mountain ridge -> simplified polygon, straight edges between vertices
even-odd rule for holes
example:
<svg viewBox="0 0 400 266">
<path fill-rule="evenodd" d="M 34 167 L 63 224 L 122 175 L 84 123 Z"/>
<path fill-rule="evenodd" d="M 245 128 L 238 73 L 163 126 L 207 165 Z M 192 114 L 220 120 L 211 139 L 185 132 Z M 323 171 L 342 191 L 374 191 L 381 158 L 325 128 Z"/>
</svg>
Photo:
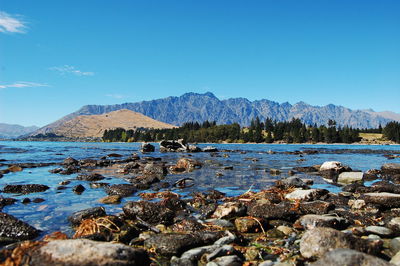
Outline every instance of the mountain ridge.
<svg viewBox="0 0 400 266">
<path fill-rule="evenodd" d="M 179 96 L 174 96 L 146 101 L 108 105 L 86 105 L 74 112 L 40 129 L 43 132 L 51 132 L 51 128 L 80 115 L 93 115 L 102 114 L 122 109 L 126 109 L 143 114 L 159 121 L 178 126 L 186 122 L 196 121 L 201 122 L 206 120 L 215 121 L 219 124 L 228 124 L 236 122 L 243 126 L 249 125 L 252 119 L 258 116 L 262 121 L 268 117 L 278 121 L 285 121 L 295 118 L 301 119 L 303 123 L 322 125 L 327 123 L 329 119 L 335 120 L 340 127 L 345 125 L 357 128 L 376 128 L 380 125 L 384 125 L 398 117 L 398 121 L 400 121 L 400 114 L 389 112 L 390 114 L 385 116 L 385 112 L 374 112 L 370 110 L 354 110 L 338 105 L 329 104 L 324 106 L 313 106 L 301 101 L 292 105 L 288 102 L 280 103 L 266 99 L 263 99 L 251 101 L 245 98 L 232 98 L 221 100 L 211 92 L 199 93 L 190 92 Z"/>
<path fill-rule="evenodd" d="M 22 135 L 28 134 L 34 132 L 40 128 L 36 126 L 30 126 L 26 127 L 21 125 L 15 124 L 0 123 L 0 138 L 8 139 L 12 138 L 16 138 Z"/>
</svg>

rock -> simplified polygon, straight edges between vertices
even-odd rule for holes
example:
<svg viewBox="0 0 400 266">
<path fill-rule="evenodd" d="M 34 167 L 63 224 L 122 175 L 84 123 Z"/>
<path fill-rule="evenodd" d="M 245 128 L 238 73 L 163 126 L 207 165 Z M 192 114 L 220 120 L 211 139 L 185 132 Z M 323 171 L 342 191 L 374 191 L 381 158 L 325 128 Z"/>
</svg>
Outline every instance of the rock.
<svg viewBox="0 0 400 266">
<path fill-rule="evenodd" d="M 4 213 L 0 213 L 0 237 L 3 237 L 12 239 L 16 241 L 29 240 L 36 238 L 39 234 L 41 232 L 28 224 L 18 219 L 11 215 Z"/>
<path fill-rule="evenodd" d="M 236 202 L 227 202 L 220 205 L 219 205 L 212 216 L 213 218 L 222 219 L 228 219 L 230 218 L 244 215 L 246 212 L 246 207 L 241 204 L 242 203 Z"/>
<path fill-rule="evenodd" d="M 101 217 L 106 216 L 106 213 L 104 208 L 102 207 L 95 207 L 87 209 L 79 211 L 78 211 L 69 216 L 68 219 L 74 226 L 78 225 L 85 219 Z"/>
<path fill-rule="evenodd" d="M 222 246 L 223 245 L 230 244 L 237 240 L 237 237 L 235 235 L 228 231 L 225 231 L 226 236 L 224 236 L 214 242 L 214 245 Z"/>
<path fill-rule="evenodd" d="M 203 148 L 203 152 L 218 152 L 218 149 L 216 147 L 210 146 L 205 146 L 207 147 Z"/>
<path fill-rule="evenodd" d="M 263 203 L 256 203 L 250 206 L 247 213 L 250 216 L 262 218 L 267 219 L 265 220 L 272 219 L 278 219 L 289 220 L 289 221 L 293 220 L 298 217 L 299 213 L 292 208 L 294 207 L 290 204 L 284 202 L 279 204 Z"/>
<path fill-rule="evenodd" d="M 396 238 L 391 239 L 389 245 L 390 251 L 394 254 L 398 253 L 400 250 L 400 237 L 396 237 Z"/>
<path fill-rule="evenodd" d="M 205 227 L 200 223 L 195 220 L 191 219 L 185 219 L 175 224 L 170 228 L 175 232 L 196 232 L 204 230 Z"/>
<path fill-rule="evenodd" d="M 227 228 L 232 227 L 234 227 L 234 224 L 228 220 L 222 219 L 209 219 L 205 220 L 205 222 L 221 227 Z"/>
<path fill-rule="evenodd" d="M 175 216 L 174 212 L 170 209 L 162 206 L 158 203 L 143 201 L 133 202 L 131 201 L 124 205 L 123 210 L 126 216 L 130 218 L 134 218 L 138 217 L 148 223 L 153 224 L 158 224 L 171 225 Z"/>
<path fill-rule="evenodd" d="M 300 208 L 301 213 L 306 214 L 325 214 L 329 212 L 330 210 L 334 209 L 334 204 L 332 204 L 332 203 L 319 200 L 315 200 L 317 201 L 305 202 L 301 202 L 300 205 L 299 210 Z"/>
<path fill-rule="evenodd" d="M 353 209 L 361 209 L 365 207 L 366 205 L 365 201 L 360 199 L 356 200 L 349 200 L 348 205 Z"/>
<path fill-rule="evenodd" d="M 82 185 L 81 184 L 74 186 L 72 189 L 72 191 L 78 194 L 79 194 L 85 191 L 85 187 Z"/>
<path fill-rule="evenodd" d="M 210 253 L 219 247 L 220 246 L 214 245 L 208 245 L 210 246 L 205 246 L 192 249 L 186 251 L 182 254 L 180 258 L 174 257 L 172 257 L 171 261 L 171 265 L 174 266 L 188 266 L 188 265 L 192 266 L 196 266 L 198 265 L 198 261 L 201 259 L 202 255 L 206 253 Z"/>
<path fill-rule="evenodd" d="M 298 188 L 308 188 L 307 184 L 301 179 L 300 178 L 296 176 L 291 176 L 293 177 L 286 178 L 279 180 L 276 182 L 278 186 L 282 186 L 285 188 L 295 187 Z"/>
<path fill-rule="evenodd" d="M 377 193 L 366 193 L 361 196 L 361 200 L 362 198 L 367 204 L 369 203 L 378 205 L 385 208 L 395 208 L 400 207 L 400 194 L 389 193 L 385 192 L 381 192 Z"/>
<path fill-rule="evenodd" d="M 325 162 L 320 166 L 319 171 L 329 171 L 333 170 L 334 171 L 338 171 L 343 168 L 342 163 L 337 161 L 328 161 L 326 162 Z"/>
<path fill-rule="evenodd" d="M 272 175 L 280 175 L 281 174 L 281 170 L 272 168 L 270 170 L 269 168 L 269 173 Z"/>
<path fill-rule="evenodd" d="M 309 201 L 316 200 L 321 196 L 328 193 L 328 191 L 327 190 L 319 189 L 307 189 L 305 190 L 301 189 L 297 189 L 292 192 L 285 195 L 285 198 L 290 200 L 294 200 Z"/>
<path fill-rule="evenodd" d="M 117 243 L 100 242 L 84 239 L 70 239 L 68 240 L 55 240 L 48 242 L 32 253 L 29 265 L 40 265 L 44 266 L 57 265 L 71 265 L 75 266 L 82 265 L 88 266 L 95 265 L 145 265 L 149 265 L 150 261 L 148 255 L 144 250 Z"/>
<path fill-rule="evenodd" d="M 242 266 L 242 260 L 236 255 L 228 255 L 230 256 L 225 256 L 219 257 L 214 260 L 211 262 L 207 263 L 207 265 L 205 266 Z"/>
<path fill-rule="evenodd" d="M 160 152 L 185 152 L 189 149 L 188 148 L 185 142 L 182 140 L 174 141 L 176 140 L 164 140 L 159 143 L 160 147 Z"/>
<path fill-rule="evenodd" d="M 393 265 L 388 262 L 377 257 L 373 256 L 360 252 L 350 249 L 343 248 L 339 248 L 326 253 L 321 258 L 314 263 L 309 265 L 316 266 L 335 266 L 339 265 L 344 266 L 351 266 L 355 265 L 364 266 L 388 266 Z"/>
<path fill-rule="evenodd" d="M 141 146 L 141 151 L 142 153 L 153 152 L 155 151 L 155 147 L 152 144 L 148 143 L 143 143 Z"/>
<path fill-rule="evenodd" d="M 160 179 L 168 173 L 168 172 L 165 166 L 161 164 L 152 162 L 146 164 L 143 170 L 143 174 L 146 175 L 154 175 L 160 178 Z"/>
<path fill-rule="evenodd" d="M 107 157 L 119 158 L 123 156 L 120 154 L 114 153 L 110 153 L 112 154 L 108 154 Z"/>
<path fill-rule="evenodd" d="M 100 199 L 99 198 L 99 202 L 105 204 L 119 204 L 121 201 L 121 196 L 117 195 L 112 195 L 104 197 Z"/>
<path fill-rule="evenodd" d="M 45 201 L 45 199 L 39 198 L 35 198 L 31 201 L 35 203 L 40 203 Z"/>
<path fill-rule="evenodd" d="M 73 165 L 75 166 L 79 164 L 79 162 L 75 159 L 71 157 L 66 158 L 63 162 L 62 165 L 68 166 Z"/>
<path fill-rule="evenodd" d="M 296 221 L 294 226 L 308 230 L 312 229 L 316 227 L 328 227 L 338 229 L 345 229 L 348 225 L 350 223 L 343 218 L 335 216 L 321 215 L 308 214 L 303 216 Z"/>
<path fill-rule="evenodd" d="M 385 163 L 381 168 L 382 173 L 384 174 L 393 175 L 400 174 L 400 163 Z"/>
<path fill-rule="evenodd" d="M 337 182 L 340 184 L 347 184 L 358 183 L 362 183 L 364 175 L 363 172 L 342 172 L 341 174 L 340 172 Z"/>
<path fill-rule="evenodd" d="M 245 233 L 249 233 L 258 232 L 261 230 L 260 227 L 260 222 L 255 219 L 257 218 L 244 217 L 240 217 L 236 219 L 235 220 L 235 226 L 238 232 Z"/>
<path fill-rule="evenodd" d="M 351 234 L 347 234 L 331 228 L 317 227 L 313 229 L 305 232 L 301 239 L 300 244 L 300 251 L 302 256 L 306 258 L 320 257 L 324 255 L 325 253 L 338 248 L 348 248 L 367 253 L 372 254 L 376 254 L 379 252 L 383 242 L 377 241 L 370 241 L 355 237 Z"/>
<path fill-rule="evenodd" d="M 176 165 L 170 167 L 171 171 L 176 172 L 188 172 L 192 171 L 197 168 L 201 168 L 202 166 L 203 165 L 199 162 L 193 159 L 187 158 L 182 158 L 180 159 L 179 159 Z"/>
<path fill-rule="evenodd" d="M 391 265 L 400 265 L 400 252 L 397 252 L 391 259 L 390 261 Z"/>
<path fill-rule="evenodd" d="M 366 228 L 365 226 L 365 231 L 368 233 L 377 235 L 383 237 L 388 237 L 392 235 L 393 233 L 391 229 L 381 226 L 367 226 Z"/>
<path fill-rule="evenodd" d="M 176 233 L 172 234 L 168 233 L 166 234 L 159 234 L 151 236 L 149 239 L 145 240 L 144 245 L 147 249 L 153 248 L 157 254 L 165 256 L 181 255 L 184 252 L 188 250 L 202 245 L 203 243 L 202 239 L 192 234 L 184 234 Z"/>
<path fill-rule="evenodd" d="M 8 166 L 8 170 L 11 172 L 19 172 L 23 170 L 23 168 L 17 165 L 13 165 L 9 167 Z"/>
<path fill-rule="evenodd" d="M 276 229 L 281 232 L 285 235 L 288 236 L 292 234 L 293 232 L 294 234 L 294 230 L 291 227 L 282 225 L 281 225 L 276 228 Z"/>
<path fill-rule="evenodd" d="M 381 174 L 381 171 L 377 169 L 371 169 L 367 170 L 364 174 L 364 179 L 367 180 L 373 180 L 378 179 Z"/>
<path fill-rule="evenodd" d="M 26 184 L 24 185 L 6 185 L 3 190 L 4 193 L 15 193 L 26 194 L 40 192 L 46 191 L 49 187 L 45 185 L 37 184 Z"/>
<path fill-rule="evenodd" d="M 188 151 L 190 152 L 194 152 L 192 153 L 197 152 L 201 152 L 202 151 L 201 148 L 198 147 L 194 145 L 189 145 L 188 147 Z"/>
<path fill-rule="evenodd" d="M 400 232 L 400 217 L 395 217 L 393 218 L 392 218 L 388 224 L 389 228 L 396 232 Z"/>
<path fill-rule="evenodd" d="M 132 195 L 137 191 L 136 186 L 135 186 L 131 184 L 112 184 L 114 185 L 106 186 L 105 185 L 105 190 L 108 195 L 116 195 L 122 197 L 127 197 Z"/>
<path fill-rule="evenodd" d="M 212 252 L 206 256 L 207 261 L 212 261 L 217 258 L 229 255 L 241 255 L 241 253 L 240 253 L 230 245 L 224 245 L 224 246 L 217 248 Z"/>
<path fill-rule="evenodd" d="M 104 179 L 105 177 L 97 173 L 93 173 L 89 174 L 81 174 L 77 176 L 78 181 L 79 180 L 90 181 L 98 181 Z"/>
</svg>

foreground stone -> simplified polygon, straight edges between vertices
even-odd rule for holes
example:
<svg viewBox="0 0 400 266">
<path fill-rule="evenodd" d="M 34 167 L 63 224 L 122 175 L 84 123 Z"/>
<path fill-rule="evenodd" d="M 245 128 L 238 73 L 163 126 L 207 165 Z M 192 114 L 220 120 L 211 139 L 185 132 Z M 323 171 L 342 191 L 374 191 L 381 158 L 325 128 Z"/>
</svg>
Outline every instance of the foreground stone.
<svg viewBox="0 0 400 266">
<path fill-rule="evenodd" d="M 308 258 L 321 257 L 326 253 L 335 249 L 340 248 L 344 248 L 353 249 L 358 251 L 367 253 L 372 254 L 377 254 L 380 250 L 382 243 L 379 241 L 370 241 L 358 238 L 350 234 L 347 234 L 331 228 L 319 227 L 321 228 L 315 228 L 306 232 L 301 239 L 300 246 L 300 252 L 303 257 Z"/>
<path fill-rule="evenodd" d="M 336 249 L 327 253 L 320 259 L 311 265 L 314 266 L 335 266 L 339 265 L 344 266 L 351 266 L 355 265 L 366 266 L 389 266 L 393 264 L 379 258 L 360 252 L 350 249 Z"/>
<path fill-rule="evenodd" d="M 45 190 L 49 189 L 49 187 L 45 185 L 37 184 L 28 184 L 24 185 L 6 185 L 3 190 L 4 193 L 16 193 L 27 194 L 31 193 L 47 191 Z"/>
<path fill-rule="evenodd" d="M 385 192 L 380 192 L 382 193 L 367 193 L 363 194 L 361 198 L 367 203 L 370 203 L 378 205 L 382 207 L 389 208 L 395 208 L 400 207 L 400 194 L 397 194 Z"/>
<path fill-rule="evenodd" d="M 0 237 L 10 238 L 11 239 L 16 241 L 25 240 L 30 240 L 36 238 L 39 234 L 41 232 L 28 224 L 20 220 L 19 220 L 13 216 L 5 213 L 0 213 Z"/>
<path fill-rule="evenodd" d="M 29 265 L 50 265 L 99 265 L 149 265 L 150 262 L 147 254 L 144 250 L 120 244 L 104 242 L 100 242 L 84 239 L 76 239 L 74 240 L 56 240 L 48 242 L 47 244 L 32 252 L 31 259 Z"/>
</svg>

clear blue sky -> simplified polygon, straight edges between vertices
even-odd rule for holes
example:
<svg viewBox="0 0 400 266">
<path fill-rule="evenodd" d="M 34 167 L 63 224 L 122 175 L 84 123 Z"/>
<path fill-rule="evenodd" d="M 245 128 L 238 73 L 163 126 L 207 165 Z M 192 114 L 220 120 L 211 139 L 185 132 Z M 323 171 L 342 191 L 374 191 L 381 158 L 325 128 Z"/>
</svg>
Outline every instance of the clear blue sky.
<svg viewBox="0 0 400 266">
<path fill-rule="evenodd" d="M 301 100 L 314 105 L 338 104 L 355 109 L 372 108 L 377 111 L 389 110 L 400 113 L 400 0 L 342 0 L 224 1 L 220 0 L 182 1 L 74 0 L 0 0 L 0 122 L 43 126 L 87 104 L 111 104 L 138 101 L 180 95 L 186 92 L 212 92 L 220 98 L 245 97 L 251 100 L 265 98 L 279 102 L 287 101 L 293 104 Z"/>
</svg>

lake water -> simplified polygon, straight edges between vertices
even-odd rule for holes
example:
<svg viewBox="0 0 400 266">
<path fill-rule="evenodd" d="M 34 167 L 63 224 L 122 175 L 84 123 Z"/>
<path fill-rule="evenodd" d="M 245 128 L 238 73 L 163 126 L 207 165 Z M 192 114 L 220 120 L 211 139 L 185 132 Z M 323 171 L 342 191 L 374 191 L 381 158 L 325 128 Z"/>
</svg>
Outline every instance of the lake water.
<svg viewBox="0 0 400 266">
<path fill-rule="evenodd" d="M 400 158 L 389 160 L 382 155 L 387 154 L 400 154 L 400 145 L 376 145 L 372 146 L 358 145 L 309 145 L 297 144 L 291 145 L 279 144 L 212 144 L 220 150 L 230 150 L 225 152 L 219 152 L 216 157 L 208 153 L 191 153 L 193 158 L 203 163 L 203 167 L 190 173 L 178 174 L 167 174 L 165 181 L 172 184 L 183 177 L 189 177 L 194 179 L 194 186 L 186 189 L 170 188 L 174 192 L 187 195 L 194 191 L 201 191 L 211 189 L 216 189 L 226 193 L 230 196 L 238 195 L 250 189 L 256 191 L 269 187 L 274 181 L 288 176 L 288 171 L 295 167 L 321 164 L 325 161 L 339 161 L 353 169 L 365 171 L 369 169 L 380 168 L 384 163 L 393 162 L 400 163 Z M 104 206 L 108 214 L 114 214 L 122 212 L 122 206 L 128 201 L 141 199 L 135 195 L 123 199 L 120 205 L 103 205 L 97 200 L 107 195 L 103 189 L 91 189 L 88 182 L 74 179 L 77 174 L 67 176 L 48 172 L 57 166 L 24 169 L 20 172 L 5 174 L 0 180 L 0 189 L 9 184 L 44 184 L 50 187 L 46 192 L 24 195 L 0 193 L 4 197 L 12 197 L 18 200 L 15 204 L 4 207 L 3 212 L 9 213 L 47 233 L 54 231 L 60 231 L 71 234 L 72 230 L 67 220 L 68 215 L 76 211 L 97 206 Z M 161 157 L 167 164 L 175 164 L 178 159 L 189 154 L 181 153 L 160 153 L 156 144 L 156 152 L 144 155 L 140 154 L 140 143 L 87 143 L 65 142 L 28 142 L 0 141 L 0 160 L 4 160 L 0 169 L 5 169 L 9 165 L 16 163 L 41 163 L 45 162 L 60 163 L 67 157 L 78 159 L 92 158 L 97 159 L 111 153 L 121 154 L 125 158 L 135 153 L 141 156 Z M 123 175 L 115 173 L 115 168 L 100 169 L 106 179 L 102 181 L 112 184 L 127 183 Z M 314 187 L 325 188 L 335 192 L 340 191 L 340 187 L 326 183 L 321 177 L 299 173 L 300 177 L 314 179 Z M 24 204 L 20 202 L 25 198 L 44 198 L 45 202 Z M 304 155 L 286 154 L 286 152 L 302 151 L 305 150 L 317 150 L 319 153 Z M 80 196 L 72 192 L 72 187 L 82 184 L 86 189 Z M 71 181 L 66 190 L 57 190 L 58 183 L 65 180 Z M 268 170 L 272 168 L 281 170 L 282 174 L 277 176 L 271 175 Z M 233 166 L 233 170 L 224 170 L 224 166 Z M 199 143 L 198 147 L 204 147 L 209 145 Z M 277 152 L 271 155 L 268 151 Z M 223 175 L 217 177 L 217 172 Z"/>
</svg>

